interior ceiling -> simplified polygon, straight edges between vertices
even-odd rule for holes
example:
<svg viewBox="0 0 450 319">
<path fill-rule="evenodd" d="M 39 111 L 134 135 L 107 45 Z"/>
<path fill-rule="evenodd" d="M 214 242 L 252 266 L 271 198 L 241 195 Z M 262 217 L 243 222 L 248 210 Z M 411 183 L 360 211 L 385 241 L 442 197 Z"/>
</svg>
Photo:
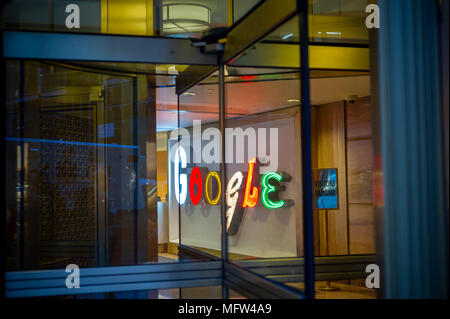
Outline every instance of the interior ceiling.
<svg viewBox="0 0 450 319">
<path fill-rule="evenodd" d="M 288 69 L 238 68 L 229 67 L 227 71 L 226 86 L 227 115 L 232 118 L 265 112 L 300 105 L 300 83 L 298 71 Z M 361 97 L 370 95 L 370 77 L 367 72 L 318 70 L 311 70 L 311 104 L 317 105 L 344 100 L 347 95 L 356 95 Z M 81 98 L 86 98 L 86 104 L 91 97 L 97 95 L 101 84 L 101 73 L 88 73 L 62 68 L 64 72 L 51 73 L 42 78 L 42 86 L 49 89 L 42 93 L 43 105 L 72 105 L 75 98 L 79 103 Z M 190 95 L 180 95 L 180 120 L 182 126 L 191 126 L 193 120 L 201 120 L 205 123 L 219 121 L 217 74 L 213 74 L 200 84 L 187 91 Z M 151 71 L 158 71 L 158 75 L 149 75 L 156 86 L 157 120 L 157 131 L 165 131 L 175 129 L 178 123 L 177 102 L 177 97 L 175 93 L 175 75 L 168 77 L 169 69 L 178 71 L 178 67 L 147 65 L 142 64 L 138 66 L 128 65 L 119 67 Z M 64 87 L 59 87 L 56 83 L 64 83 Z M 123 78 L 125 82 L 130 78 Z"/>
<path fill-rule="evenodd" d="M 300 83 L 298 78 L 256 82 L 227 83 L 226 90 L 227 112 L 229 117 L 236 117 L 270 111 L 300 104 Z M 311 79 L 311 105 L 319 105 L 343 100 L 350 95 L 355 95 L 362 97 L 370 95 L 370 76 L 364 74 L 363 76 L 331 77 Z M 218 121 L 219 117 L 218 100 L 218 84 L 200 84 L 188 91 L 189 95 L 180 95 L 180 116 L 181 126 L 191 126 L 194 119 L 206 122 Z M 174 87 L 157 88 L 157 127 L 159 131 L 177 128 L 177 98 Z"/>
</svg>

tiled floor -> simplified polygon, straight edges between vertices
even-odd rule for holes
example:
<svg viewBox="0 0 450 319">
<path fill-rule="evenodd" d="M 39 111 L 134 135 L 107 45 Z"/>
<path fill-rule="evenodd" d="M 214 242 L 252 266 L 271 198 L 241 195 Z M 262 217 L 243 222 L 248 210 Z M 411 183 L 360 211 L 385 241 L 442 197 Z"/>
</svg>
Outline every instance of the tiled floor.
<svg viewBox="0 0 450 319">
<path fill-rule="evenodd" d="M 315 287 L 315 298 L 318 299 L 376 299 L 376 290 L 366 288 L 360 285 L 348 284 L 350 283 L 336 282 L 335 281 L 330 283 L 331 287 L 339 288 L 338 290 L 330 291 L 326 291 L 319 289 L 326 286 L 327 282 L 316 282 Z M 304 286 L 303 283 L 293 283 L 288 285 L 301 290 L 303 290 Z"/>
<path fill-rule="evenodd" d="M 317 282 L 316 285 L 316 299 L 376 299 L 376 290 L 358 286 L 335 282 L 334 281 L 330 286 L 339 288 L 339 290 L 333 291 L 323 291 L 317 288 L 327 285 L 325 282 Z"/>
<path fill-rule="evenodd" d="M 326 282 L 316 282 L 316 299 L 376 299 L 376 292 L 375 290 L 348 284 L 337 282 L 333 282 L 330 286 L 339 288 L 339 290 L 333 291 L 323 291 L 318 288 L 325 286 Z M 221 290 L 219 286 L 207 287 L 183 288 L 181 294 L 181 298 L 186 299 L 221 299 Z M 159 289 L 159 299 L 180 299 L 180 289 Z M 230 299 L 237 299 L 244 298 L 235 292 L 230 291 Z"/>
<path fill-rule="evenodd" d="M 159 253 L 158 256 L 158 262 L 163 263 L 174 262 L 178 262 L 178 256 L 173 254 L 167 253 Z"/>
</svg>

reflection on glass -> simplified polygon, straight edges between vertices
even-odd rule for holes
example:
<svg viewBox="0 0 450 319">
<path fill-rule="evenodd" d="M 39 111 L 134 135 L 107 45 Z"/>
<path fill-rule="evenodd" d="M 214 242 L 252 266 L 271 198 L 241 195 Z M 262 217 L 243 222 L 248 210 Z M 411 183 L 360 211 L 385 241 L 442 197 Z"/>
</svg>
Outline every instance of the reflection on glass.
<svg viewBox="0 0 450 319">
<path fill-rule="evenodd" d="M 25 0 L 12 0 L 2 5 L 2 14 L 0 18 L 0 24 L 4 29 L 62 32 L 102 33 L 130 35 L 153 36 L 157 35 L 193 38 L 197 38 L 210 29 L 228 26 L 228 2 L 220 0 L 208 1 L 195 0 L 191 1 L 165 0 L 159 1 L 137 0 L 102 0 L 80 1 L 73 3 L 69 1 Z"/>
<path fill-rule="evenodd" d="M 195 248 L 212 255 L 220 256 L 221 243 L 220 234 L 220 206 L 217 198 L 221 187 L 219 176 L 220 172 L 220 149 L 210 146 L 221 139 L 217 134 L 219 125 L 218 102 L 218 84 L 210 84 L 200 83 L 185 93 L 179 96 L 179 110 L 178 119 L 180 127 L 180 136 L 179 141 L 177 134 L 173 134 L 169 142 L 171 172 L 169 181 L 170 189 L 174 191 L 169 193 L 169 213 L 178 215 L 179 208 L 181 244 Z"/>
<path fill-rule="evenodd" d="M 297 236 L 297 226 L 301 224 L 301 198 L 298 190 L 301 186 L 299 161 L 293 160 L 299 157 L 299 106 L 284 108 L 282 102 L 273 104 L 272 110 L 266 110 L 270 107 L 269 101 L 265 100 L 270 96 L 264 94 L 264 84 L 258 89 L 259 95 L 249 95 L 244 99 L 237 100 L 232 97 L 239 90 L 239 85 L 233 84 L 227 84 L 228 94 L 228 107 L 233 107 L 233 101 L 238 101 L 240 107 L 248 110 L 250 114 L 227 120 L 227 127 L 233 130 L 233 136 L 230 129 L 230 147 L 234 152 L 234 159 L 230 153 L 230 161 L 227 165 L 227 174 L 231 179 L 237 174 L 241 174 L 240 187 L 235 191 L 237 209 L 232 216 L 227 216 L 234 227 L 228 230 L 229 253 L 231 259 L 298 257 L 298 251 L 302 249 L 302 241 Z M 250 105 L 259 103 L 266 105 L 265 112 L 255 113 Z M 250 84 L 244 83 L 240 86 L 259 86 L 259 82 Z M 270 93 L 282 98 L 284 94 L 276 94 L 273 89 Z M 299 80 L 292 80 L 298 85 Z M 278 104 L 283 109 L 277 110 Z"/>
<path fill-rule="evenodd" d="M 238 22 L 241 19 L 255 7 L 260 4 L 264 0 L 248 0 L 244 1 L 240 0 L 233 0 L 233 19 L 234 23 Z"/>
<path fill-rule="evenodd" d="M 134 291 L 116 292 L 103 293 L 85 294 L 61 296 L 41 297 L 31 298 L 33 299 L 44 300 L 48 299 L 52 300 L 57 299 L 71 300 L 76 299 L 222 299 L 222 286 L 208 286 L 204 287 L 174 288 L 163 289 L 143 290 Z M 229 296 L 230 299 L 247 299 L 235 291 L 230 289 Z"/>
<path fill-rule="evenodd" d="M 151 129 L 151 122 L 145 122 L 137 135 L 136 113 L 138 108 L 151 109 L 141 101 L 146 101 L 147 92 L 137 90 L 136 84 L 145 79 L 105 75 L 81 71 L 40 62 L 8 60 L 7 65 L 7 76 L 6 101 L 7 111 L 6 162 L 8 270 L 31 269 L 51 269 L 62 268 L 71 263 L 84 267 L 133 264 L 157 260 L 157 223 L 151 224 L 151 220 L 156 220 L 156 210 L 150 206 L 157 202 L 153 197 L 156 181 L 147 178 L 147 169 L 151 177 L 151 163 L 146 161 L 147 141 L 151 141 L 153 132 L 147 132 L 144 127 Z M 140 92 L 140 98 L 135 96 L 136 92 Z"/>
<path fill-rule="evenodd" d="M 310 20 L 310 36 L 313 42 L 350 43 L 359 43 L 368 44 L 368 30 L 365 24 L 367 14 L 365 10 L 370 1 L 366 0 L 311 0 L 311 9 L 312 13 L 309 18 Z"/>
<path fill-rule="evenodd" d="M 206 31 L 208 29 L 211 22 L 211 9 L 205 5 L 190 3 L 192 4 L 178 3 L 163 3 L 162 8 L 162 14 L 163 32 L 169 34 L 189 33 Z"/>
<path fill-rule="evenodd" d="M 241 186 L 237 193 L 237 213 L 230 217 L 236 222 L 228 230 L 228 258 L 250 271 L 281 282 L 291 282 L 295 288 L 303 289 L 302 280 L 303 267 L 296 257 L 303 257 L 301 178 L 300 119 L 300 83 L 298 73 L 290 70 L 247 68 L 230 68 L 232 71 L 226 82 L 227 106 L 227 127 L 233 130 L 229 137 L 230 148 L 234 152 L 227 164 L 227 175 L 231 177 L 239 171 L 243 176 Z M 233 79 L 233 74 L 239 74 L 240 82 Z"/>
<path fill-rule="evenodd" d="M 359 44 L 368 44 L 368 30 L 365 24 L 365 20 L 367 16 L 365 9 L 368 4 L 368 0 L 310 0 L 309 25 L 309 33 L 311 44 L 319 42 L 334 43 Z M 298 15 L 296 17 L 282 25 L 266 37 L 265 42 L 268 43 L 272 42 L 279 43 L 299 43 L 300 39 L 299 34 L 299 24 Z"/>
</svg>

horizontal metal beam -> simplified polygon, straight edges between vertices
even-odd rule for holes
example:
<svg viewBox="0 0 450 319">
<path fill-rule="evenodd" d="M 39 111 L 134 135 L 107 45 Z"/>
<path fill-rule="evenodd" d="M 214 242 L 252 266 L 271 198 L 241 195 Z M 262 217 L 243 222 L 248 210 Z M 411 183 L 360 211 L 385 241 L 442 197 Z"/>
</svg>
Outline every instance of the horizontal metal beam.
<svg viewBox="0 0 450 319">
<path fill-rule="evenodd" d="M 224 55 L 225 62 L 229 62 L 247 49 L 247 48 L 256 43 L 285 22 L 297 14 L 297 9 L 296 0 L 283 0 L 281 5 L 280 0 L 266 0 L 257 7 L 244 19 L 238 24 L 227 34 L 227 38 Z"/>
<path fill-rule="evenodd" d="M 5 296 L 9 298 L 37 297 L 42 296 L 73 295 L 93 293 L 145 290 L 221 285 L 221 261 L 205 261 L 203 262 L 168 263 L 129 266 L 91 268 L 80 268 L 80 288 L 74 288 L 70 289 L 66 287 L 66 279 L 69 274 L 64 269 L 52 270 L 6 272 Z"/>
<path fill-rule="evenodd" d="M 333 280 L 356 279 L 364 278 L 368 275 L 365 271 L 366 266 L 375 262 L 375 255 L 357 255 L 353 256 L 341 256 L 315 257 L 315 275 L 317 281 L 324 280 Z M 304 280 L 304 258 L 283 258 L 281 259 L 271 259 L 247 260 L 233 261 L 248 270 L 279 282 L 300 282 Z"/>
<path fill-rule="evenodd" d="M 328 265 L 357 264 L 367 264 L 375 262 L 375 255 L 346 255 L 342 256 L 316 256 L 314 259 L 316 266 L 321 265 Z M 301 266 L 304 262 L 304 258 L 291 258 L 275 258 L 259 259 L 239 260 L 233 261 L 236 263 L 245 267 L 252 268 L 268 267 L 289 266 Z"/>
<path fill-rule="evenodd" d="M 169 64 L 210 65 L 217 65 L 216 55 L 201 54 L 200 49 L 191 46 L 191 41 L 187 39 L 110 35 L 100 34 L 102 35 L 65 33 L 3 31 L 3 54 L 5 58 L 49 60 L 91 61 L 114 62 Z"/>
<path fill-rule="evenodd" d="M 363 272 L 344 272 L 340 273 L 315 273 L 315 281 L 338 280 L 363 279 L 366 278 L 368 274 Z M 288 274 L 284 275 L 269 275 L 265 277 L 272 280 L 277 282 L 286 283 L 298 283 L 304 282 L 304 274 Z"/>
<path fill-rule="evenodd" d="M 236 264 L 228 262 L 225 262 L 224 281 L 225 285 L 248 298 L 257 299 L 302 299 L 306 297 L 301 292 L 286 286 L 281 285 L 274 281 L 252 272 Z"/>
<path fill-rule="evenodd" d="M 220 260 L 220 258 L 216 256 L 210 254 L 206 252 L 200 250 L 196 248 L 180 244 L 179 246 L 178 244 L 178 255 L 180 259 L 191 260 Z"/>
<path fill-rule="evenodd" d="M 217 70 L 218 70 L 218 66 L 190 66 L 179 74 L 176 80 L 176 94 L 181 94 L 206 78 L 211 74 Z"/>
<path fill-rule="evenodd" d="M 64 269 L 52 270 L 6 272 L 5 276 L 6 282 L 6 297 L 13 298 L 48 296 L 127 291 L 221 285 L 221 261 L 204 261 L 199 262 L 167 263 L 117 267 L 85 268 L 80 268 L 80 288 L 67 289 L 65 282 L 68 274 Z M 282 286 L 276 282 L 300 282 L 304 281 L 303 264 L 303 258 L 244 260 L 226 263 L 225 274 L 225 284 L 249 298 L 302 298 L 303 294 L 290 288 Z M 375 255 L 315 257 L 316 281 L 366 278 L 365 266 L 375 261 Z"/>
</svg>

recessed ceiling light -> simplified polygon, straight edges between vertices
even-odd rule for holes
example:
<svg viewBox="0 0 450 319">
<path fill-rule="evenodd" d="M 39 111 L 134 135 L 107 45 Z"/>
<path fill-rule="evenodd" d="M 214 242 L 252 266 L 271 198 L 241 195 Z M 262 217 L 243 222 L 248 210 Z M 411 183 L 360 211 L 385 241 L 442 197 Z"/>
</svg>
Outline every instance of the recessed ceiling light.
<svg viewBox="0 0 450 319">
<path fill-rule="evenodd" d="M 188 96 L 196 96 L 196 93 L 194 92 L 186 92 L 184 93 L 183 94 L 183 95 Z"/>
<path fill-rule="evenodd" d="M 298 103 L 301 101 L 297 99 L 290 99 L 286 101 L 289 103 Z"/>
<path fill-rule="evenodd" d="M 329 35 L 341 35 L 341 32 L 325 32 Z"/>
<path fill-rule="evenodd" d="M 292 33 L 288 33 L 290 34 L 287 34 L 283 36 L 282 37 L 283 40 L 285 40 L 292 37 L 294 34 Z"/>
</svg>

